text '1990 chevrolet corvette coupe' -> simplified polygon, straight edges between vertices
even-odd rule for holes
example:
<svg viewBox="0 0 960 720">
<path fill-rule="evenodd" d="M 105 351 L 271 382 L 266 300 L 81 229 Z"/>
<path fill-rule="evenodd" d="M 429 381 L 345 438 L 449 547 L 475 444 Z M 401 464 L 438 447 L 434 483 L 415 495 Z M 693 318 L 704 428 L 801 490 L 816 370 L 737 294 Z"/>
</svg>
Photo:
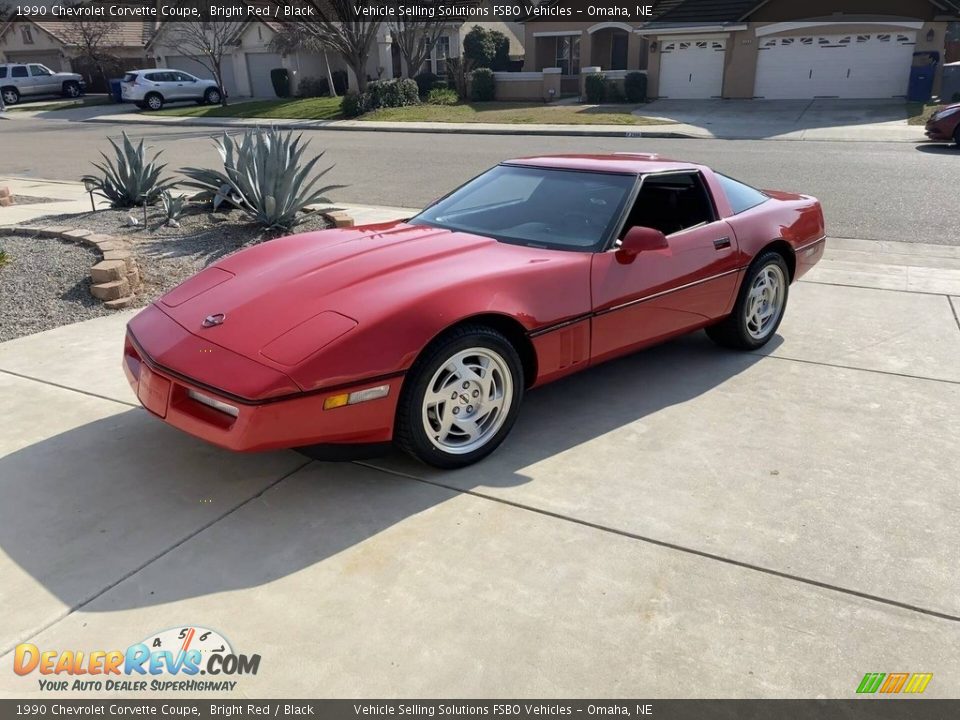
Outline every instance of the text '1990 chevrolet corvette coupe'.
<svg viewBox="0 0 960 720">
<path fill-rule="evenodd" d="M 234 451 L 302 447 L 315 456 L 358 456 L 394 442 L 421 461 L 445 468 L 465 467 L 492 452 L 511 430 L 526 391 L 604 361 L 703 327 L 721 345 L 748 350 L 762 347 L 776 332 L 786 307 L 789 285 L 821 259 L 825 244 L 824 221 L 819 201 L 809 196 L 756 189 L 696 164 L 664 160 L 652 154 L 543 156 L 507 161 L 484 173 L 405 221 L 292 235 L 255 246 L 218 261 L 151 304 L 129 322 L 124 354 L 124 371 L 145 408 L 175 427 Z"/>
</svg>

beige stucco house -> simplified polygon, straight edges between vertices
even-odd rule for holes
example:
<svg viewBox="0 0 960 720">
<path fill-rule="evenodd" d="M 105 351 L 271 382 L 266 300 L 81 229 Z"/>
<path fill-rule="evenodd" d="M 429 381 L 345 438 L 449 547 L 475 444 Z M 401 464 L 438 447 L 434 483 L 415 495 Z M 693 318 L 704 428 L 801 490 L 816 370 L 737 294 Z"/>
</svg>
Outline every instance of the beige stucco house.
<svg viewBox="0 0 960 720">
<path fill-rule="evenodd" d="M 577 94 L 582 73 L 600 70 L 616 77 L 629 70 L 645 71 L 648 77 L 648 95 L 653 98 L 877 98 L 905 96 L 916 51 L 939 51 L 942 64 L 948 27 L 954 31 L 960 8 L 957 0 L 795 0 L 666 0 L 656 5 L 661 13 L 649 22 L 562 22 L 531 19 L 524 22 L 526 55 L 524 69 L 531 77 L 560 68 L 562 94 Z M 939 68 L 934 79 L 934 94 L 939 87 Z"/>
<path fill-rule="evenodd" d="M 97 71 L 89 66 L 80 49 L 84 42 L 80 26 L 74 23 L 59 21 L 44 21 L 28 22 L 20 21 L 8 23 L 0 28 L 0 62 L 30 62 L 43 64 L 55 71 L 77 72 L 86 76 L 89 88 L 93 91 L 103 91 L 102 82 Z M 99 24 L 104 28 L 102 37 L 98 37 L 97 45 L 104 54 L 112 57 L 114 61 L 105 63 L 104 72 L 111 77 L 127 69 L 152 65 L 145 48 L 154 31 L 154 22 L 116 22 Z"/>
</svg>

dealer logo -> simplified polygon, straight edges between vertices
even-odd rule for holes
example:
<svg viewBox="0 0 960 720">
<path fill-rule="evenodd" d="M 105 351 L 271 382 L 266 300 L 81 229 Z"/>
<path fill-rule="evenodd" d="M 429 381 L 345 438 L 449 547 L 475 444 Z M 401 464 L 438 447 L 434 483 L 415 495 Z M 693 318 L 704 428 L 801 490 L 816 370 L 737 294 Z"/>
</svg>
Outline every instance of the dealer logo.
<svg viewBox="0 0 960 720">
<path fill-rule="evenodd" d="M 223 679 L 223 676 L 257 675 L 261 658 L 259 654 L 237 654 L 228 639 L 214 630 L 197 625 L 169 629 L 153 634 L 123 650 L 68 650 L 42 649 L 32 643 L 22 643 L 16 647 L 14 655 L 14 672 L 22 677 L 37 673 L 42 676 L 38 681 L 41 690 L 64 691 L 72 690 L 171 691 L 233 690 L 238 681 Z M 62 676 L 86 676 L 82 679 L 66 680 Z M 200 681 L 196 676 L 214 676 Z"/>
</svg>

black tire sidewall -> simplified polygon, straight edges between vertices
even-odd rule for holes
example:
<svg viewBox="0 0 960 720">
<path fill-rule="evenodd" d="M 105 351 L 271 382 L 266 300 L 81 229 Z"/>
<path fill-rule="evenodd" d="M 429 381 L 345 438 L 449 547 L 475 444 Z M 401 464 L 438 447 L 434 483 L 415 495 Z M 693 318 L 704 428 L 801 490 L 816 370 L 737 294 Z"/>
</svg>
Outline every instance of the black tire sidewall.
<svg viewBox="0 0 960 720">
<path fill-rule="evenodd" d="M 74 81 L 69 81 L 64 83 L 63 90 L 63 94 L 64 96 L 72 99 L 79 98 L 81 94 L 79 84 Z M 75 88 L 75 94 L 71 94 L 71 88 Z"/>
<path fill-rule="evenodd" d="M 204 102 L 207 104 L 214 104 L 219 103 L 222 98 L 220 91 L 216 89 L 211 88 L 206 90 L 204 94 Z M 218 95 L 216 100 L 212 99 L 214 94 Z"/>
<path fill-rule="evenodd" d="M 422 461 L 439 468 L 454 469 L 473 464 L 493 452 L 507 436 L 516 420 L 522 399 L 524 387 L 524 374 L 521 360 L 515 348 L 501 333 L 488 328 L 473 328 L 466 332 L 460 332 L 437 341 L 427 348 L 408 374 L 401 392 L 397 421 L 399 438 L 401 447 Z M 446 453 L 436 447 L 427 436 L 422 424 L 422 403 L 428 384 L 438 369 L 457 353 L 471 348 L 483 348 L 495 351 L 503 358 L 510 372 L 513 385 L 512 399 L 505 421 L 497 432 L 483 447 L 466 454 L 456 454 Z"/>
<path fill-rule="evenodd" d="M 762 254 L 751 264 L 744 278 L 733 314 L 736 331 L 739 336 L 737 340 L 746 349 L 758 349 L 767 343 L 776 333 L 785 315 L 789 298 L 790 278 L 789 269 L 782 255 L 776 252 L 769 251 Z M 754 338 L 747 330 L 745 312 L 745 308 L 753 282 L 761 271 L 771 264 L 777 264 L 784 276 L 784 293 L 783 306 L 776 321 L 766 336 L 761 339 Z"/>
<path fill-rule="evenodd" d="M 149 110 L 158 110 L 162 109 L 164 102 L 162 97 L 155 93 L 145 96 L 144 103 Z M 153 98 L 159 98 L 159 106 L 155 108 L 150 106 L 150 100 Z"/>
</svg>

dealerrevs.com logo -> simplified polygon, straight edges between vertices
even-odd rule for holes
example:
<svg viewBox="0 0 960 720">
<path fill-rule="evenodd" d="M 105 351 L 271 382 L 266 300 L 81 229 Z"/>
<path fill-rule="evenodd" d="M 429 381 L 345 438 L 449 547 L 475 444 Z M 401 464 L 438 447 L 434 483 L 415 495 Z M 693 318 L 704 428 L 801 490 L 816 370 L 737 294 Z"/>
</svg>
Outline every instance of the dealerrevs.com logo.
<svg viewBox="0 0 960 720">
<path fill-rule="evenodd" d="M 226 691 L 235 690 L 238 680 L 226 679 L 242 675 L 257 675 L 261 658 L 259 654 L 248 655 L 235 653 L 230 643 L 218 632 L 202 627 L 188 626 L 155 633 L 123 650 L 70 650 L 42 649 L 31 643 L 22 643 L 15 648 L 13 672 L 22 677 L 37 673 L 40 690 L 53 691 Z"/>
</svg>

